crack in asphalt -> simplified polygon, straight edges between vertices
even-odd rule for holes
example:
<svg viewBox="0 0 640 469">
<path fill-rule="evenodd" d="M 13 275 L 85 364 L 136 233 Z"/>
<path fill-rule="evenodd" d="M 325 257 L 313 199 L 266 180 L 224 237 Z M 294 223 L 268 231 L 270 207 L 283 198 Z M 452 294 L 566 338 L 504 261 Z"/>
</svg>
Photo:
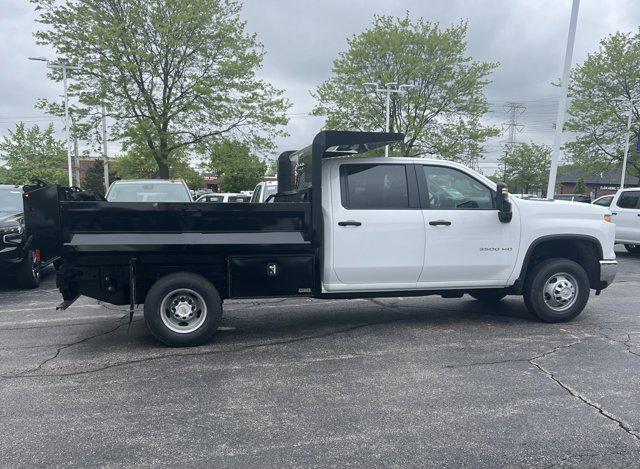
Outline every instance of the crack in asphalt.
<svg viewBox="0 0 640 469">
<path fill-rule="evenodd" d="M 613 342 L 621 345 L 625 347 L 626 351 L 630 354 L 640 358 L 640 353 L 636 352 L 632 349 L 635 346 L 631 343 L 632 341 L 632 334 L 639 334 L 635 332 L 629 333 L 625 333 L 627 339 L 623 341 L 624 340 L 615 339 L 609 335 L 605 334 L 600 331 L 596 332 L 603 337 Z M 615 333 L 613 329 L 606 327 L 601 327 L 604 329 L 608 329 Z"/>
<path fill-rule="evenodd" d="M 568 393 L 583 403 L 594 409 L 600 414 L 618 425 L 622 429 L 631 436 L 640 442 L 640 432 L 636 431 L 630 424 L 619 417 L 603 408 L 599 403 L 591 400 L 577 390 L 565 383 L 553 372 L 544 367 L 535 361 L 552 355 L 562 349 L 569 348 L 583 343 L 583 340 L 579 339 L 571 343 L 558 346 L 551 350 L 532 358 L 527 361 L 539 371 L 548 377 Z"/>
<path fill-rule="evenodd" d="M 53 356 L 42 362 L 39 366 L 21 373 L 14 374 L 0 375 L 0 378 L 7 379 L 53 377 L 60 377 L 75 376 L 91 374 L 114 368 L 170 358 L 180 357 L 205 356 L 223 353 L 236 353 L 254 349 L 285 345 L 328 337 L 335 335 L 349 333 L 353 331 L 368 327 L 398 322 L 408 318 L 418 317 L 417 315 L 403 314 L 402 317 L 379 321 L 370 322 L 356 325 L 341 329 L 323 332 L 323 333 L 310 335 L 288 339 L 248 345 L 231 349 L 220 349 L 197 352 L 176 354 L 174 353 L 123 361 L 118 363 L 111 364 L 89 370 L 65 373 L 40 373 L 36 374 L 44 365 L 54 359 L 59 355 L 60 351 L 71 346 L 84 342 L 93 338 L 113 332 L 125 324 L 120 324 L 114 328 L 106 332 L 94 335 L 60 348 Z"/>
<path fill-rule="evenodd" d="M 567 344 L 562 344 L 531 358 L 518 358 L 503 360 L 478 362 L 461 365 L 448 365 L 443 368 L 452 368 L 526 362 L 550 379 L 570 395 L 595 410 L 601 415 L 614 423 L 632 437 L 640 442 L 640 432 L 636 431 L 629 423 L 625 421 L 561 380 L 554 372 L 544 367 L 538 361 L 548 357 L 563 349 L 567 349 L 583 343 L 585 339 L 581 339 L 572 334 L 576 340 Z M 176 354 L 155 356 L 125 361 L 88 370 L 65 373 L 37 373 L 47 364 L 57 359 L 63 350 L 89 341 L 98 337 L 110 334 L 127 324 L 123 320 L 128 316 L 128 312 L 120 318 L 116 326 L 106 331 L 86 337 L 67 344 L 58 345 L 54 354 L 44 360 L 34 367 L 16 374 L 0 375 L 4 379 L 55 377 L 63 377 L 93 374 L 106 370 L 125 366 L 176 357 Z M 360 324 L 337 330 L 288 339 L 248 345 L 225 350 L 215 350 L 178 354 L 179 357 L 204 356 L 225 353 L 237 353 L 249 350 L 290 344 L 329 337 L 335 335 L 349 333 L 363 328 L 398 322 L 411 318 L 416 318 L 420 315 L 402 313 L 401 317 L 394 318 L 382 321 L 377 321 Z M 399 312 L 402 306 L 398 305 L 399 301 L 393 302 L 385 302 L 371 297 L 370 302 L 380 307 L 393 309 Z M 640 354 L 632 350 L 632 338 L 629 332 L 625 341 L 619 341 L 600 333 L 603 336 L 613 341 L 624 345 L 629 353 L 639 357 Z"/>
<path fill-rule="evenodd" d="M 53 355 L 40 362 L 37 366 L 34 367 L 13 375 L 2 375 L 3 378 L 9 377 L 32 376 L 31 373 L 36 373 L 42 369 L 46 364 L 56 359 L 62 351 L 73 346 L 90 341 L 95 338 L 109 334 L 115 331 L 126 324 L 120 322 L 127 317 L 128 313 L 117 320 L 119 324 L 113 328 L 103 332 L 82 338 L 76 341 L 66 344 L 57 347 Z"/>
<path fill-rule="evenodd" d="M 640 432 L 634 429 L 632 425 L 622 419 L 611 412 L 605 409 L 598 403 L 589 399 L 583 394 L 562 381 L 556 374 L 543 366 L 537 361 L 548 357 L 563 349 L 567 349 L 583 343 L 586 339 L 580 339 L 574 335 L 575 340 L 571 343 L 559 345 L 543 353 L 528 359 L 518 358 L 495 361 L 476 362 L 466 364 L 445 366 L 445 368 L 457 368 L 501 364 L 527 362 L 552 380 L 559 386 L 572 396 L 595 410 L 601 415 L 615 423 L 628 434 L 640 441 Z M 623 342 L 617 341 L 603 334 L 602 335 L 615 342 L 624 343 L 630 353 L 639 356 L 640 355 L 630 350 L 631 334 L 627 334 L 627 341 Z"/>
<path fill-rule="evenodd" d="M 632 347 L 634 347 L 631 343 L 632 339 L 631 337 L 632 333 L 627 333 L 627 340 L 621 343 L 627 348 L 627 352 L 631 354 L 640 358 L 640 353 L 636 352 L 632 350 Z"/>
</svg>

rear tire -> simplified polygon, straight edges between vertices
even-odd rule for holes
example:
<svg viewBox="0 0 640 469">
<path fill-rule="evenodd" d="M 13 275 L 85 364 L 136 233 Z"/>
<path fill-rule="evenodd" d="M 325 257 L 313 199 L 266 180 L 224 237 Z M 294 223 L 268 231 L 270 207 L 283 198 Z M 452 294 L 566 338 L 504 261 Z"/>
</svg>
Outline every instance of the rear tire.
<svg viewBox="0 0 640 469">
<path fill-rule="evenodd" d="M 37 261 L 34 251 L 28 251 L 27 253 L 16 269 L 16 280 L 18 288 L 27 289 L 32 289 L 37 288 L 40 284 L 40 267 L 37 262 Z"/>
<path fill-rule="evenodd" d="M 571 260 L 558 258 L 543 261 L 537 265 L 528 273 L 523 294 L 525 303 L 529 311 L 545 322 L 553 323 L 569 321 L 579 315 L 585 307 L 589 297 L 590 284 L 588 276 L 583 267 Z"/>
<path fill-rule="evenodd" d="M 638 244 L 625 244 L 625 249 L 631 254 L 636 255 L 640 255 L 640 245 Z"/>
<path fill-rule="evenodd" d="M 156 339 L 169 346 L 176 347 L 184 347 L 200 345 L 209 341 L 216 332 L 222 316 L 222 301 L 214 285 L 200 275 L 186 272 L 181 272 L 168 275 L 155 282 L 147 294 L 144 306 L 144 318 L 149 329 Z"/>
<path fill-rule="evenodd" d="M 490 290 L 482 291 L 484 290 L 479 290 L 468 294 L 479 301 L 486 303 L 490 303 L 497 302 L 501 300 L 508 294 L 501 290 Z"/>
</svg>

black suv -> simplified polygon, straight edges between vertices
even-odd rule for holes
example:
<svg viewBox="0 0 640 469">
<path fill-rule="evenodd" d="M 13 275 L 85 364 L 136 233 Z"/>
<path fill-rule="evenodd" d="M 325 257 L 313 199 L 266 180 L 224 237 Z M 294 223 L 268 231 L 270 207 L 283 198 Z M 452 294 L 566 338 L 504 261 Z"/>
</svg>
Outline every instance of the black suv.
<svg viewBox="0 0 640 469">
<path fill-rule="evenodd" d="M 39 251 L 29 250 L 25 243 L 24 234 L 24 221 L 23 210 L 22 187 L 15 185 L 0 185 L 0 276 L 12 276 L 16 278 L 17 283 L 20 288 L 36 288 L 40 282 L 40 270 L 51 261 L 42 257 Z"/>
</svg>

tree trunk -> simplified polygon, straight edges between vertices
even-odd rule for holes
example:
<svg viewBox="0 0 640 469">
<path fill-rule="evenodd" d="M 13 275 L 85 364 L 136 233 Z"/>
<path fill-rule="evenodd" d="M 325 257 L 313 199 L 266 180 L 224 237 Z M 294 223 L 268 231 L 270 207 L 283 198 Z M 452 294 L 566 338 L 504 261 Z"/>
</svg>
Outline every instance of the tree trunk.
<svg viewBox="0 0 640 469">
<path fill-rule="evenodd" d="M 169 169 L 168 163 L 166 159 L 162 160 L 157 160 L 158 168 L 158 178 L 161 179 L 168 179 L 170 178 Z"/>
<path fill-rule="evenodd" d="M 160 140 L 159 150 L 159 154 L 157 159 L 158 169 L 158 177 L 161 179 L 168 179 L 170 178 L 168 158 L 169 157 L 168 144 L 167 139 L 161 137 Z"/>
</svg>

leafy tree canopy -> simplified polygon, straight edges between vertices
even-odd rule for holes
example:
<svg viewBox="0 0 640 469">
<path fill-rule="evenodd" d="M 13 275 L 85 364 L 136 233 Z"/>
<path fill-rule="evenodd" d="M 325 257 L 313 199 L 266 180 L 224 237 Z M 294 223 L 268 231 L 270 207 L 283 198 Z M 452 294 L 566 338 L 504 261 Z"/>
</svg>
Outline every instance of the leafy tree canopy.
<svg viewBox="0 0 640 469">
<path fill-rule="evenodd" d="M 623 158 L 627 124 L 627 115 L 631 99 L 634 98 L 628 170 L 631 174 L 640 175 L 640 156 L 635 149 L 635 143 L 640 135 L 640 66 L 640 30 L 634 33 L 617 33 L 604 38 L 596 52 L 589 54 L 585 62 L 572 70 L 569 86 L 571 101 L 568 111 L 570 116 L 565 126 L 568 131 L 575 133 L 576 137 L 565 145 L 570 161 L 591 173 L 596 173 L 611 166 L 620 168 Z"/>
<path fill-rule="evenodd" d="M 105 0 L 32 0 L 40 14 L 39 21 L 43 26 L 36 34 L 39 43 L 53 48 L 58 56 L 82 67 L 73 73 L 69 88 L 83 106 L 96 106 L 104 102 L 109 115 L 117 122 L 111 132 L 116 139 L 132 127 L 143 133 L 145 143 L 161 177 L 169 178 L 172 154 L 198 144 L 202 144 L 224 135 L 233 136 L 261 149 L 268 148 L 274 135 L 283 133 L 281 126 L 287 123 L 285 112 L 289 104 L 280 91 L 256 77 L 255 70 L 261 66 L 263 50 L 255 35 L 245 31 L 245 23 L 239 17 L 241 6 L 234 0 L 161 0 L 139 1 Z M 61 79 L 60 71 L 52 71 L 51 77 Z"/>
<path fill-rule="evenodd" d="M 510 191 L 514 193 L 530 193 L 534 191 L 545 189 L 548 181 L 550 166 L 550 162 L 551 148 L 546 145 L 540 145 L 533 143 L 518 143 L 520 144 L 510 145 L 505 156 L 500 159 L 503 170 L 501 177 L 509 186 Z"/>
<path fill-rule="evenodd" d="M 207 161 L 206 165 L 208 169 L 222 177 L 219 189 L 223 192 L 238 192 L 246 190 L 252 190 L 255 186 L 264 176 L 268 166 L 258 157 L 252 153 L 248 145 L 237 141 L 224 140 L 213 144 L 207 149 Z"/>
<path fill-rule="evenodd" d="M 53 124 L 42 130 L 37 124 L 28 129 L 24 123 L 17 123 L 15 130 L 10 130 L 8 136 L 4 136 L 0 146 L 0 159 L 5 167 L 0 173 L 0 183 L 7 184 L 26 184 L 35 179 L 40 179 L 50 183 L 67 184 L 67 156 L 64 142 L 55 138 Z"/>
<path fill-rule="evenodd" d="M 114 172 L 114 177 L 121 179 L 151 179 L 160 178 L 159 171 L 156 162 L 148 148 L 143 145 L 138 146 L 134 145 L 129 145 L 126 152 L 119 157 L 110 159 L 110 166 Z M 171 154 L 168 161 L 168 168 L 172 178 L 179 178 L 185 180 L 189 188 L 193 190 L 203 187 L 203 181 L 201 176 L 190 164 L 188 156 L 185 151 L 176 151 Z"/>
<path fill-rule="evenodd" d="M 443 29 L 437 24 L 420 19 L 412 21 L 408 14 L 402 18 L 387 16 L 375 16 L 372 27 L 348 40 L 348 50 L 340 54 L 333 64 L 333 76 L 317 88 L 315 95 L 319 103 L 312 113 L 327 116 L 326 126 L 331 129 L 348 129 L 374 131 L 384 130 L 386 107 L 386 94 L 367 92 L 367 83 L 378 83 L 383 86 L 388 83 L 409 84 L 414 86 L 402 95 L 393 94 L 391 104 L 391 130 L 407 134 L 404 144 L 395 146 L 394 154 L 400 156 L 423 156 L 432 155 L 465 162 L 469 155 L 478 155 L 486 137 L 498 135 L 498 129 L 483 125 L 479 119 L 489 110 L 483 88 L 489 83 L 488 76 L 498 64 L 473 60 L 466 52 L 467 24 L 462 23 Z"/>
</svg>

